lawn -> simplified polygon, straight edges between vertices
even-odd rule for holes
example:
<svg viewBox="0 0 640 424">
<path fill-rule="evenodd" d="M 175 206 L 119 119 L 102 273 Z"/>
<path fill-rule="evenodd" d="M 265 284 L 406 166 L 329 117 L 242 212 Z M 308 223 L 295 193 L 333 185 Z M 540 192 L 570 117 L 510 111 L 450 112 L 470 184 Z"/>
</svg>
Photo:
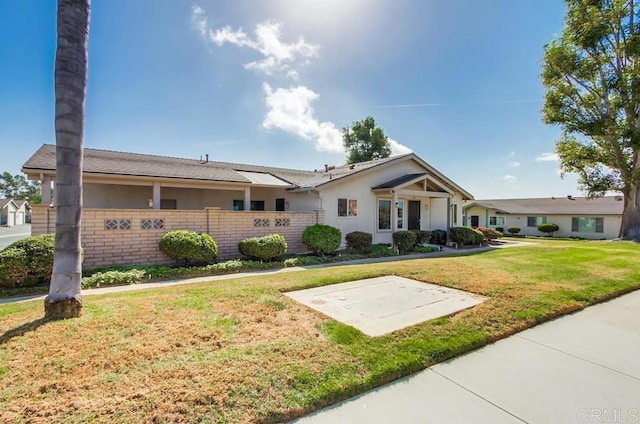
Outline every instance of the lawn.
<svg viewBox="0 0 640 424">
<path fill-rule="evenodd" d="M 555 317 L 640 287 L 640 245 L 626 242 L 542 241 L 537 245 L 505 249 L 465 256 L 421 259 L 369 265 L 350 265 L 102 296 L 86 296 L 83 317 L 69 321 L 44 322 L 41 302 L 0 305 L 0 422 L 281 422 L 314 410 Z M 281 292 L 390 274 L 394 274 L 489 296 L 489 301 L 451 317 L 437 319 L 374 339 L 291 301 Z"/>
</svg>

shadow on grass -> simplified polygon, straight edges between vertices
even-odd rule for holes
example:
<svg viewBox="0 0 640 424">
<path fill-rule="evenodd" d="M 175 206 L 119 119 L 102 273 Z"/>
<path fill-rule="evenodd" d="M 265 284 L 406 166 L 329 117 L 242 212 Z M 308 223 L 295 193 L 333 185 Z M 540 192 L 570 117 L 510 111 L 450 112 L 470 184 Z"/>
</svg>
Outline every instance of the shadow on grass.
<svg viewBox="0 0 640 424">
<path fill-rule="evenodd" d="M 42 326 L 55 320 L 47 318 L 42 318 L 23 324 L 18 327 L 9 330 L 0 335 L 0 345 L 6 344 L 12 339 L 23 335 L 28 332 L 33 331 Z"/>
</svg>

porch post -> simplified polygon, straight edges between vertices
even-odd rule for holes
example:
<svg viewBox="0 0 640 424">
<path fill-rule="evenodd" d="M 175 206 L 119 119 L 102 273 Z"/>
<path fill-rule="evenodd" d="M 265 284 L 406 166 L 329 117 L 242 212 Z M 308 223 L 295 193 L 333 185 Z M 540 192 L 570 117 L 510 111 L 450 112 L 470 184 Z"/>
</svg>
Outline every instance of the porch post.
<svg viewBox="0 0 640 424">
<path fill-rule="evenodd" d="M 391 225 L 392 233 L 394 233 L 398 230 L 397 226 L 398 216 L 398 208 L 397 206 L 398 198 L 396 190 L 392 190 L 392 195 L 391 216 Z"/>
<path fill-rule="evenodd" d="M 249 209 L 250 211 L 251 192 L 251 190 L 250 186 L 246 186 L 248 187 L 245 187 L 244 196 L 244 210 L 248 211 Z"/>
<path fill-rule="evenodd" d="M 45 204 L 50 205 L 52 202 L 51 181 L 51 177 L 49 176 L 42 176 L 41 174 L 41 187 L 42 193 L 41 200 L 41 204 Z"/>
<path fill-rule="evenodd" d="M 452 214 L 451 201 L 451 196 L 447 197 L 447 212 L 448 210 L 447 217 L 447 233 L 451 227 L 451 218 Z"/>
<path fill-rule="evenodd" d="M 160 209 L 161 197 L 161 186 L 159 182 L 154 182 L 153 185 L 153 209 Z"/>
</svg>

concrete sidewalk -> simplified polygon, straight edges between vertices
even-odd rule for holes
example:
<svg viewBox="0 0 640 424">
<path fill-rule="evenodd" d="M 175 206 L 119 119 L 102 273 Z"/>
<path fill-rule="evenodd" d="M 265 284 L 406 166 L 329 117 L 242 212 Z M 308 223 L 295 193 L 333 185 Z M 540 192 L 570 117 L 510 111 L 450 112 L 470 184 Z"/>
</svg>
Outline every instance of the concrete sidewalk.
<svg viewBox="0 0 640 424">
<path fill-rule="evenodd" d="M 434 366 L 426 370 L 295 421 L 300 424 L 337 423 L 553 423 L 640 423 L 640 290 L 522 332 L 473 352 Z"/>
</svg>

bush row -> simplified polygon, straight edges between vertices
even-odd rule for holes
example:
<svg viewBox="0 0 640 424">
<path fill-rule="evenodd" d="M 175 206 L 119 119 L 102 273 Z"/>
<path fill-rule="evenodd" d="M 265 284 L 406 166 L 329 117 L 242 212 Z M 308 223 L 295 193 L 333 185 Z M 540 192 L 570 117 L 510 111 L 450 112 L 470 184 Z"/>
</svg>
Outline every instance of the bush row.
<svg viewBox="0 0 640 424">
<path fill-rule="evenodd" d="M 55 247 L 55 236 L 51 234 L 42 235 L 29 237 L 18 241 L 12 244 L 0 252 L 0 287 L 10 288 L 19 287 L 28 287 L 37 285 L 50 280 L 53 267 L 53 258 Z"/>
</svg>

